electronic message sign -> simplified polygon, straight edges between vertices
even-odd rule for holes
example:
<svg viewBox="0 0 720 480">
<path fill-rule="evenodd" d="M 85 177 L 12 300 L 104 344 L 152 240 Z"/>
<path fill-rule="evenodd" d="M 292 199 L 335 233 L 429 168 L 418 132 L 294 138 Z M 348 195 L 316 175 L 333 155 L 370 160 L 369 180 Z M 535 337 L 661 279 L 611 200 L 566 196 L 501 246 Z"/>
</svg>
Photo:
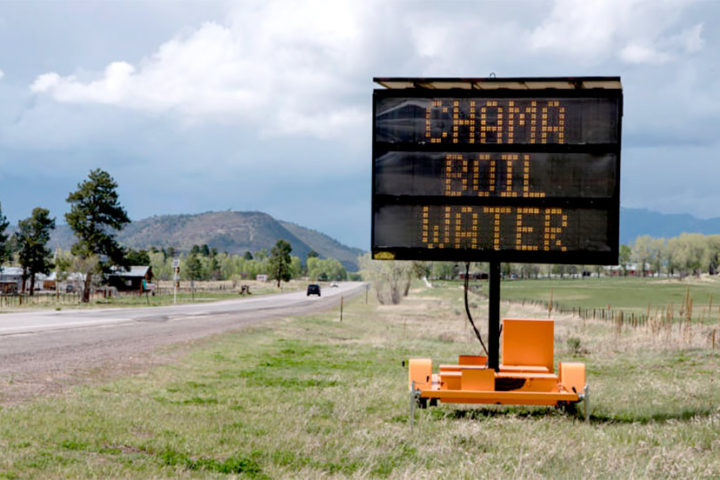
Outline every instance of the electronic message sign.
<svg viewBox="0 0 720 480">
<path fill-rule="evenodd" d="M 401 88 L 375 89 L 373 99 L 373 171 L 372 248 L 373 258 L 468 261 L 505 261 L 539 263 L 615 264 L 618 256 L 619 193 L 622 92 L 618 77 L 584 77 L 543 79 L 374 79 L 379 83 Z"/>
</svg>

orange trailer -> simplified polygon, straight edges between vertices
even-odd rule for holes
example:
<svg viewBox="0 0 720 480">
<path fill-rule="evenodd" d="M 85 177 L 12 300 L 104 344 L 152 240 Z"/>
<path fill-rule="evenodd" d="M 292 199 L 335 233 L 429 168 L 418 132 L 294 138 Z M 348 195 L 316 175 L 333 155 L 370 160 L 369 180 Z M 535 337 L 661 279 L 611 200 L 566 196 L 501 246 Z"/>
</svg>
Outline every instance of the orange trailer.
<svg viewBox="0 0 720 480">
<path fill-rule="evenodd" d="M 554 320 L 504 319 L 502 331 L 502 362 L 497 370 L 487 367 L 487 357 L 475 355 L 460 355 L 457 364 L 439 364 L 437 373 L 433 372 L 432 360 L 424 358 L 409 359 L 409 386 L 411 397 L 411 416 L 415 406 L 424 408 L 429 404 L 436 405 L 438 401 L 448 403 L 520 405 L 542 405 L 571 408 L 583 400 L 585 420 L 589 420 L 589 390 L 586 381 L 585 364 L 577 362 L 560 362 L 556 372 L 554 366 Z"/>
</svg>

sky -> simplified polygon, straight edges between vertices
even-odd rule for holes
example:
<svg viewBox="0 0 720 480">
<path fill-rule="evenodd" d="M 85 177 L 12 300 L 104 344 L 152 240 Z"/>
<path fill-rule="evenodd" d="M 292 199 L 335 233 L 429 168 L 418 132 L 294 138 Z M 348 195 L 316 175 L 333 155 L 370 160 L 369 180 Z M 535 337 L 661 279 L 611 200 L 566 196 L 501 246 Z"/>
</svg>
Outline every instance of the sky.
<svg viewBox="0 0 720 480">
<path fill-rule="evenodd" d="M 13 225 L 42 205 L 63 224 L 67 195 L 95 168 L 105 169 L 118 181 L 120 200 L 134 221 L 155 215 L 220 211 L 259 211 L 326 233 L 345 244 L 368 250 L 370 243 L 372 77 L 446 77 L 621 76 L 624 92 L 621 186 L 621 205 L 667 213 L 689 213 L 701 218 L 720 217 L 720 30 L 720 1 L 448 1 L 333 0 L 239 1 L 14 1 L 0 0 L 0 205 Z"/>
</svg>

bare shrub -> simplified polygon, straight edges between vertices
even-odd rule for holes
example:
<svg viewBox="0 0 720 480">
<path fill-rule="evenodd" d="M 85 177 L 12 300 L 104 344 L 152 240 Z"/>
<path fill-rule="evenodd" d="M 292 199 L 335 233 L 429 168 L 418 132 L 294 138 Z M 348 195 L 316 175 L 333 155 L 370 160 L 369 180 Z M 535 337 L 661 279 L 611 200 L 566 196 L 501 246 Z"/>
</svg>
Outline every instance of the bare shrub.
<svg viewBox="0 0 720 480">
<path fill-rule="evenodd" d="M 365 254 L 359 258 L 359 262 L 365 277 L 372 282 L 376 291 L 378 302 L 382 304 L 399 304 L 403 296 L 409 289 L 409 282 L 412 278 L 413 270 L 413 262 L 403 261 L 386 260 L 380 261 L 371 259 L 369 254 Z"/>
</svg>

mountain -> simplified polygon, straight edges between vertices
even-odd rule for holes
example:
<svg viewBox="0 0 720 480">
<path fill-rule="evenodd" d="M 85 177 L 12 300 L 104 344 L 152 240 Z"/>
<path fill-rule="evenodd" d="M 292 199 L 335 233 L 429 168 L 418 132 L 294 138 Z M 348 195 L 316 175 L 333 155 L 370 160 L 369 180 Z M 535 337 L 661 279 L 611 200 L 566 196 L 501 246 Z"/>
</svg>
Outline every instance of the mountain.
<svg viewBox="0 0 720 480">
<path fill-rule="evenodd" d="M 720 234 L 720 218 L 715 218 L 703 220 L 688 214 L 664 214 L 643 209 L 621 208 L 620 219 L 620 244 L 631 244 L 638 236 L 647 235 L 657 238 L 663 237 L 667 238 L 677 236 L 684 233 Z"/>
<path fill-rule="evenodd" d="M 350 263 L 355 266 L 351 270 L 357 270 L 357 258 L 365 252 L 360 249 L 346 246 L 332 238 L 320 232 L 306 228 L 290 222 L 280 221 L 280 224 L 306 244 L 313 246 L 313 250 L 321 254 L 322 257 L 338 259 L 344 265 L 348 268 L 346 262 Z"/>
<path fill-rule="evenodd" d="M 349 270 L 354 271 L 358 270 L 357 257 L 364 252 L 360 249 L 348 247 L 326 235 L 290 222 L 280 221 L 263 212 L 238 212 L 226 211 L 195 214 L 154 216 L 130 223 L 116 236 L 122 245 L 136 249 L 144 249 L 154 246 L 159 248 L 172 247 L 184 252 L 189 251 L 193 245 L 206 245 L 233 254 L 243 254 L 247 251 L 254 252 L 261 249 L 270 250 L 280 238 L 287 241 L 292 245 L 292 254 L 304 259 L 311 250 L 318 252 L 321 258 L 336 258 Z M 49 244 L 52 249 L 58 246 L 68 250 L 74 241 L 73 234 L 67 225 L 58 225 Z"/>
</svg>

